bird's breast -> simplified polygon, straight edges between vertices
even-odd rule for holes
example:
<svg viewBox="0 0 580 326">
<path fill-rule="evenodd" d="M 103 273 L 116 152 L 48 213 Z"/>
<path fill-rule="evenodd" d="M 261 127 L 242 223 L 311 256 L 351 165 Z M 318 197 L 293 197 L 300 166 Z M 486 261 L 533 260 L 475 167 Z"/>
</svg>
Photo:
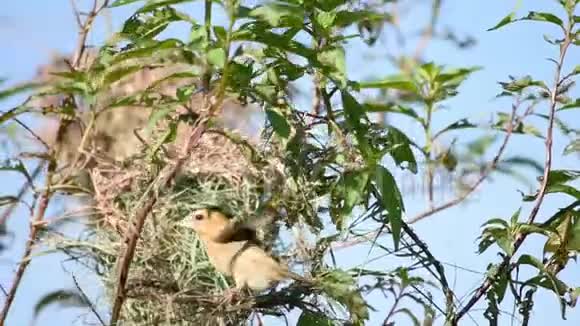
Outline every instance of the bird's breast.
<svg viewBox="0 0 580 326">
<path fill-rule="evenodd" d="M 232 275 L 232 271 L 233 261 L 238 256 L 245 245 L 246 241 L 239 241 L 235 242 L 222 243 L 210 242 L 206 242 L 206 248 L 208 255 L 210 261 L 219 272 L 224 274 L 230 276 Z"/>
</svg>

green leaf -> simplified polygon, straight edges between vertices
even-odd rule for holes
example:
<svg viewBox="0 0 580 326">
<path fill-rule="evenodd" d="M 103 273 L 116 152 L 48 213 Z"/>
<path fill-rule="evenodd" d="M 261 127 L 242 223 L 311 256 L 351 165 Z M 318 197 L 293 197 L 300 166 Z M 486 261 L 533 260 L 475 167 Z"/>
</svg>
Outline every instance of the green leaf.
<svg viewBox="0 0 580 326">
<path fill-rule="evenodd" d="M 250 11 L 249 16 L 263 20 L 273 27 L 301 27 L 304 23 L 303 18 L 305 14 L 304 10 L 302 7 L 289 3 L 277 2 L 279 3 L 268 3 L 256 6 L 254 9 Z"/>
<path fill-rule="evenodd" d="M 482 69 L 482 67 L 476 66 L 475 67 L 463 68 L 454 69 L 445 71 L 438 74 L 435 79 L 436 82 L 442 83 L 446 86 L 459 86 L 467 77 L 473 73 Z"/>
<path fill-rule="evenodd" d="M 216 49 L 211 49 L 207 54 L 207 59 L 209 63 L 221 69 L 225 66 L 226 60 L 226 54 L 224 49 L 222 48 L 214 48 Z"/>
<path fill-rule="evenodd" d="M 512 216 L 510 220 L 510 222 L 513 226 L 514 225 L 518 222 L 520 214 L 521 214 L 521 206 Z"/>
<path fill-rule="evenodd" d="M 324 316 L 319 314 L 315 314 L 307 311 L 303 311 L 300 316 L 297 322 L 296 326 L 332 326 L 335 324 L 331 321 L 333 320 L 328 319 Z"/>
<path fill-rule="evenodd" d="M 548 186 L 564 183 L 580 178 L 580 170 L 551 170 L 548 176 Z"/>
<path fill-rule="evenodd" d="M 410 117 L 418 121 L 422 124 L 424 124 L 424 119 L 421 118 L 412 108 L 403 106 L 393 103 L 374 103 L 368 102 L 363 104 L 363 108 L 368 112 L 389 112 L 402 114 Z"/>
<path fill-rule="evenodd" d="M 148 12 L 149 12 L 161 7 L 166 7 L 171 5 L 196 1 L 194 0 L 159 0 L 155 1 L 147 1 L 147 4 L 138 10 L 137 13 Z"/>
<path fill-rule="evenodd" d="M 504 220 L 499 218 L 495 218 L 489 220 L 482 225 L 483 229 L 482 234 L 480 237 L 481 240 L 478 247 L 478 252 L 482 253 L 486 250 L 494 243 L 495 243 L 505 252 L 510 255 L 513 254 L 513 237 L 510 232 L 510 227 L 508 223 Z"/>
<path fill-rule="evenodd" d="M 563 155 L 568 155 L 572 153 L 579 152 L 580 152 L 580 138 L 574 140 L 567 145 L 564 150 Z"/>
<path fill-rule="evenodd" d="M 494 290 L 497 296 L 498 302 L 500 303 L 502 302 L 506 292 L 509 281 L 508 275 L 509 274 L 504 272 L 504 273 L 499 274 L 497 278 L 494 283 Z"/>
<path fill-rule="evenodd" d="M 534 126 L 520 122 L 520 123 L 514 126 L 511 133 L 518 134 L 526 134 L 534 136 L 540 138 L 546 138 L 542 134 L 539 129 Z M 507 132 L 509 124 L 514 122 L 510 122 L 510 115 L 503 112 L 498 112 L 497 114 L 498 120 L 492 126 L 492 128 L 506 132 Z"/>
<path fill-rule="evenodd" d="M 523 77 L 519 79 L 512 78 L 511 82 L 499 82 L 503 89 L 509 92 L 521 93 L 524 90 L 529 87 L 539 87 L 545 90 L 548 90 L 548 88 L 544 82 L 542 81 L 532 79 L 532 77 L 528 75 Z"/>
<path fill-rule="evenodd" d="M 420 77 L 425 80 L 430 81 L 434 81 L 441 72 L 442 66 L 437 65 L 433 62 L 428 62 L 423 64 L 422 64 L 417 71 Z"/>
<path fill-rule="evenodd" d="M 557 111 L 569 110 L 571 109 L 580 108 L 580 98 L 577 99 L 569 102 L 559 108 L 558 109 Z"/>
<path fill-rule="evenodd" d="M 563 297 L 568 291 L 568 286 L 563 282 L 546 270 L 539 260 L 529 255 L 522 255 L 518 261 L 518 264 L 524 264 L 533 266 L 537 268 L 541 271 L 539 275 L 532 278 L 528 280 L 523 283 L 522 287 L 530 284 L 540 286 L 553 292 L 556 296 L 559 303 L 560 303 L 562 318 L 565 319 L 565 301 Z"/>
<path fill-rule="evenodd" d="M 402 197 L 395 180 L 391 173 L 385 168 L 379 165 L 375 171 L 375 182 L 381 196 L 380 201 L 383 208 L 387 210 L 393 238 L 395 250 L 398 250 L 401 235 L 402 221 L 402 213 L 404 210 L 404 206 Z"/>
<path fill-rule="evenodd" d="M 118 64 L 126 60 L 133 59 L 151 58 L 152 57 L 159 54 L 160 52 L 169 51 L 173 51 L 183 48 L 183 44 L 180 40 L 174 39 L 168 39 L 163 41 L 155 42 L 150 45 L 145 46 L 127 51 L 122 52 L 115 56 L 109 64 L 114 65 Z"/>
<path fill-rule="evenodd" d="M 515 14 L 513 11 L 512 13 L 511 13 L 503 18 L 502 20 L 493 27 L 487 30 L 487 31 L 491 31 L 496 30 L 502 27 L 514 22 Z"/>
<path fill-rule="evenodd" d="M 262 43 L 271 47 L 276 48 L 299 55 L 311 61 L 315 57 L 316 53 L 315 51 L 298 42 L 291 39 L 294 35 L 290 37 L 284 35 L 280 35 L 272 32 L 262 26 L 253 24 L 241 26 L 232 36 L 232 41 L 250 41 Z"/>
<path fill-rule="evenodd" d="M 566 208 L 562 209 L 556 214 L 546 223 L 542 227 L 550 231 L 549 239 L 544 246 L 544 252 L 550 252 L 555 253 L 563 250 L 580 252 L 580 212 L 574 209 L 580 202 L 580 201 L 576 201 L 576 205 L 572 205 Z"/>
<path fill-rule="evenodd" d="M 354 278 L 348 273 L 339 269 L 334 269 L 324 274 L 320 280 L 320 284 L 324 292 L 331 298 L 342 304 L 347 308 L 351 315 L 351 319 L 358 325 L 364 325 L 363 320 L 368 320 L 369 316 L 368 307 L 361 294 L 355 285 L 356 285 Z"/>
<path fill-rule="evenodd" d="M 566 249 L 571 251 L 580 252 L 580 214 L 577 210 L 571 222 L 570 234 L 566 245 Z"/>
<path fill-rule="evenodd" d="M 291 126 L 284 115 L 278 109 L 274 108 L 267 108 L 266 113 L 267 117 L 275 132 L 281 137 L 285 139 L 289 138 L 291 133 Z"/>
<path fill-rule="evenodd" d="M 527 254 L 524 254 L 518 258 L 517 264 L 523 264 L 532 266 L 536 268 L 541 271 L 545 271 L 544 266 L 541 261 L 532 256 Z"/>
<path fill-rule="evenodd" d="M 186 14 L 179 11 L 171 7 L 166 7 L 159 9 L 149 9 L 149 5 L 147 5 L 139 10 L 132 16 L 124 22 L 120 35 L 133 41 L 139 43 L 146 41 L 154 41 L 154 38 L 162 32 L 173 22 L 183 21 L 191 23 L 194 23 L 194 20 Z"/>
<path fill-rule="evenodd" d="M 345 226 L 344 223 L 345 218 L 349 216 L 356 205 L 360 204 L 364 197 L 368 185 L 369 177 L 369 172 L 365 170 L 357 170 L 353 171 L 345 171 L 331 191 L 331 199 L 333 204 L 331 208 L 331 215 L 334 222 L 338 229 L 341 229 Z"/>
<path fill-rule="evenodd" d="M 514 165 L 523 166 L 531 168 L 536 172 L 539 173 L 543 173 L 543 170 L 544 166 L 537 161 L 533 159 L 525 157 L 519 156 L 515 156 L 513 157 L 507 158 L 499 162 L 500 165 L 505 165 L 510 166 Z"/>
<path fill-rule="evenodd" d="M 576 199 L 580 199 L 580 190 L 579 190 L 573 186 L 561 184 L 551 185 L 547 190 L 546 193 L 564 193 L 569 195 Z"/>
<path fill-rule="evenodd" d="M 540 12 L 530 11 L 528 15 L 528 16 L 521 18 L 521 20 L 528 20 L 544 22 L 548 22 L 559 26 L 563 28 L 564 24 L 563 22 L 560 18 L 553 14 L 544 12 Z"/>
<path fill-rule="evenodd" d="M 345 0 L 317 0 L 319 1 L 312 2 L 315 6 L 315 7 L 320 9 L 324 11 L 330 11 L 335 9 L 339 7 L 340 6 L 345 4 Z M 308 3 L 310 2 L 306 2 L 304 3 Z"/>
<path fill-rule="evenodd" d="M 19 201 L 17 197 L 13 196 L 0 196 L 0 207 L 3 206 L 15 203 Z"/>
<path fill-rule="evenodd" d="M 532 234 L 536 233 L 537 234 L 541 234 L 546 236 L 550 236 L 551 230 L 541 226 L 530 224 L 523 223 L 518 225 L 518 230 L 523 234 Z"/>
<path fill-rule="evenodd" d="M 59 304 L 66 307 L 86 307 L 90 306 L 90 303 L 86 301 L 82 294 L 76 291 L 70 290 L 56 290 L 45 295 L 35 304 L 34 309 L 34 319 L 36 319 L 43 310 L 48 306 L 52 304 Z"/>
<path fill-rule="evenodd" d="M 366 119 L 366 114 L 363 108 L 353 96 L 348 91 L 344 90 L 341 93 L 345 116 L 348 124 L 354 131 L 357 141 L 357 146 L 366 161 L 374 157 L 373 152 L 366 138 L 367 128 L 363 126 L 361 120 Z"/>
<path fill-rule="evenodd" d="M 43 84 L 37 83 L 26 83 L 17 86 L 11 87 L 7 89 L 0 90 L 0 100 L 25 92 L 31 90 L 35 89 L 42 85 Z"/>
<path fill-rule="evenodd" d="M 364 22 L 368 24 L 385 22 L 392 21 L 393 17 L 386 13 L 382 13 L 374 11 L 368 10 L 356 10 L 352 11 L 348 10 L 340 10 L 336 15 L 335 26 L 340 28 L 344 28 L 356 23 Z"/>
<path fill-rule="evenodd" d="M 136 2 L 140 1 L 144 1 L 142 0 L 118 0 L 109 5 L 110 8 L 123 6 L 126 5 Z"/>
<path fill-rule="evenodd" d="M 577 199 L 580 199 L 580 191 L 573 186 L 564 184 L 579 178 L 580 178 L 580 171 L 574 170 L 551 170 L 548 176 L 548 181 L 547 185 L 546 194 L 553 193 L 564 193 L 569 195 Z M 524 201 L 532 201 L 536 199 L 537 194 L 531 194 L 533 195 L 528 195 L 523 198 Z"/>
<path fill-rule="evenodd" d="M 468 121 L 469 120 L 465 118 L 460 120 L 456 121 L 437 132 L 436 135 L 439 136 L 447 132 L 460 129 L 475 128 L 478 126 Z"/>
<path fill-rule="evenodd" d="M 192 24 L 192 25 L 189 36 L 189 41 L 188 46 L 192 48 L 192 49 L 201 50 L 205 50 L 208 44 L 207 35 L 204 26 L 197 24 Z"/>
<path fill-rule="evenodd" d="M 390 155 L 392 156 L 396 164 L 400 167 L 404 169 L 406 168 L 415 174 L 417 173 L 417 163 L 411 148 L 411 141 L 403 132 L 398 129 L 394 127 L 388 127 L 388 133 L 387 138 L 391 147 L 389 150 Z M 407 166 L 403 165 L 403 163 L 407 163 Z"/>
<path fill-rule="evenodd" d="M 322 64 L 330 69 L 329 77 L 337 81 L 340 87 L 343 88 L 347 86 L 346 70 L 345 53 L 343 48 L 340 47 L 336 48 L 330 48 L 318 53 L 317 58 Z"/>
<path fill-rule="evenodd" d="M 222 26 L 213 26 L 213 31 L 216 36 L 223 46 L 224 45 L 226 44 L 227 37 L 227 33 L 226 29 Z"/>
<path fill-rule="evenodd" d="M 360 82 L 359 85 L 360 88 L 371 88 L 390 89 L 394 89 L 412 92 L 413 93 L 418 93 L 416 86 L 412 80 L 407 77 L 400 75 L 390 76 L 380 80 L 364 82 Z"/>
<path fill-rule="evenodd" d="M 110 85 L 115 82 L 116 82 L 125 77 L 139 71 L 143 69 L 142 65 L 130 65 L 132 66 L 121 67 L 117 69 L 111 70 L 105 73 L 101 86 L 101 87 L 105 87 Z"/>
<path fill-rule="evenodd" d="M 315 19 L 317 24 L 321 26 L 325 30 L 331 27 L 333 24 L 337 16 L 337 12 L 332 12 L 318 11 L 320 12 L 316 12 Z"/>
<path fill-rule="evenodd" d="M 27 106 L 23 105 L 22 105 L 11 109 L 5 112 L 0 112 L 0 125 L 9 120 L 21 114 L 28 112 L 31 108 Z"/>
<path fill-rule="evenodd" d="M 498 218 L 493 218 L 487 221 L 482 224 L 482 227 L 493 225 L 498 225 L 498 226 L 506 228 L 510 226 L 509 225 L 504 219 Z"/>
<path fill-rule="evenodd" d="M 494 135 L 484 135 L 472 141 L 467 143 L 467 147 L 470 153 L 471 153 L 476 156 L 479 156 L 484 155 L 485 151 L 489 149 L 492 144 L 494 143 L 498 136 Z"/>
</svg>

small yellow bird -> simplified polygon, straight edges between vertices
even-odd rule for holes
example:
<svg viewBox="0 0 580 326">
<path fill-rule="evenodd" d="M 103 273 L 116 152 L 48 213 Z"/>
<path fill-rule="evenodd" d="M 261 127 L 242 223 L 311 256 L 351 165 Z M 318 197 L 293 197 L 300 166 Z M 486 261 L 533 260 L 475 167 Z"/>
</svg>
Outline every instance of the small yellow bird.
<svg viewBox="0 0 580 326">
<path fill-rule="evenodd" d="M 233 277 L 238 290 L 246 288 L 259 292 L 271 288 L 284 279 L 292 279 L 311 284 L 311 281 L 297 274 L 290 271 L 271 257 L 258 245 L 255 230 L 249 225 L 236 226 L 228 217 L 218 210 L 208 208 L 197 210 L 192 214 L 193 220 L 191 225 L 204 244 L 210 261 L 218 272 Z"/>
</svg>

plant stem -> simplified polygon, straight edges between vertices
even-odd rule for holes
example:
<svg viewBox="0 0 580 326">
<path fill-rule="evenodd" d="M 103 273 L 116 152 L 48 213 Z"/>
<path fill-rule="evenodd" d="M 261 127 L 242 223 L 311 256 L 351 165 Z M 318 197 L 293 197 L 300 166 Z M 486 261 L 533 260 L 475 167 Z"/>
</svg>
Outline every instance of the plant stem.
<svg viewBox="0 0 580 326">
<path fill-rule="evenodd" d="M 30 256 L 39 231 L 42 227 L 42 223 L 52 194 L 51 184 L 52 180 L 52 176 L 56 168 L 56 162 L 52 159 L 47 166 L 47 175 L 45 183 L 45 188 L 41 196 L 39 206 L 35 216 L 31 218 L 30 225 L 30 233 L 25 248 L 23 256 L 16 273 L 10 289 L 8 292 L 4 305 L 0 314 L 0 326 L 4 326 L 8 314 L 23 276 L 27 268 L 31 261 Z"/>
<path fill-rule="evenodd" d="M 549 119 L 545 144 L 546 154 L 542 183 L 534 205 L 527 220 L 527 224 L 532 224 L 537 216 L 547 190 L 549 174 L 551 170 L 552 158 L 553 128 L 557 103 L 557 98 L 559 91 L 560 80 L 564 61 L 567 50 L 571 42 L 571 19 L 569 19 L 568 27 L 565 33 L 565 38 L 560 47 L 560 53 L 554 77 L 554 87 L 550 95 Z M 461 318 L 484 296 L 492 285 L 496 276 L 511 270 L 510 265 L 511 259 L 515 253 L 520 248 L 528 234 L 520 233 L 514 243 L 514 247 L 513 254 L 505 257 L 496 272 L 486 278 L 483 284 L 480 286 L 472 297 L 456 316 L 453 321 L 453 325 L 456 325 Z"/>
</svg>

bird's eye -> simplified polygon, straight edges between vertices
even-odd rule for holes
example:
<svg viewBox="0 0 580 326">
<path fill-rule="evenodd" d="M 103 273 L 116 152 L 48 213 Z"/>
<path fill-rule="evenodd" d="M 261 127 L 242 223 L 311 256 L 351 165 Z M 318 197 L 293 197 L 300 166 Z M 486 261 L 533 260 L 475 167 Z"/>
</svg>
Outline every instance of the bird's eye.
<svg viewBox="0 0 580 326">
<path fill-rule="evenodd" d="M 204 217 L 203 214 L 197 214 L 193 217 L 197 220 L 199 220 L 197 221 L 203 220 Z"/>
</svg>

